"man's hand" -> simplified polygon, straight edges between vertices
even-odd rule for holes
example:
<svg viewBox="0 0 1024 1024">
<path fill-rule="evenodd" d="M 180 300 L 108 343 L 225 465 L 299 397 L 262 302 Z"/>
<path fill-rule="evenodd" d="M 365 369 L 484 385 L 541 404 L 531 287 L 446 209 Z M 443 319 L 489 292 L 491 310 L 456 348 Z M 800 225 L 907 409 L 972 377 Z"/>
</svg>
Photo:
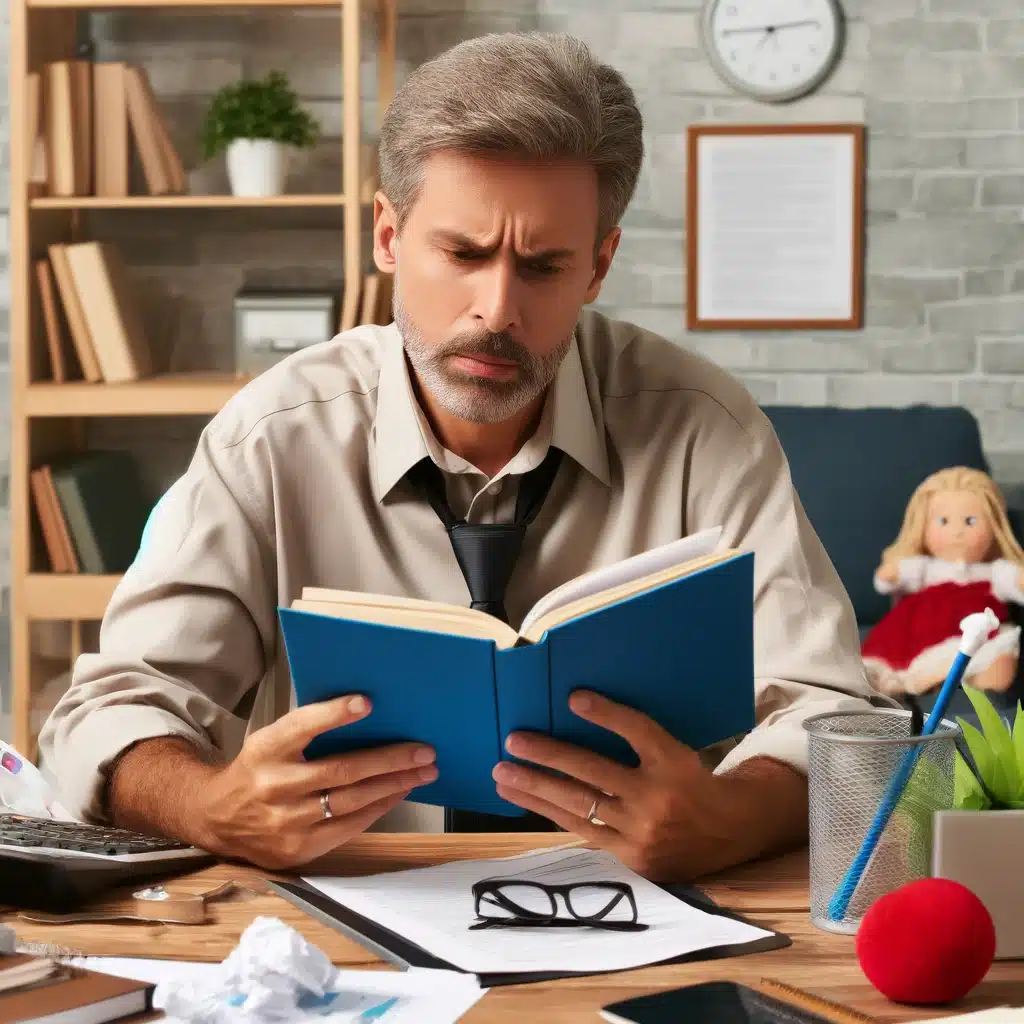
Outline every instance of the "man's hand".
<svg viewBox="0 0 1024 1024">
<path fill-rule="evenodd" d="M 353 838 L 406 797 L 416 787 L 436 779 L 435 751 L 421 744 L 404 743 L 306 762 L 302 751 L 317 735 L 363 718 L 371 711 L 367 698 L 348 696 L 298 708 L 249 736 L 232 762 L 218 766 L 200 765 L 183 740 L 162 740 L 165 775 L 172 775 L 173 755 L 180 759 L 179 787 L 190 793 L 192 807 L 174 809 L 174 796 L 164 793 L 169 808 L 153 808 L 155 786 L 147 786 L 144 778 L 149 742 L 129 751 L 115 773 L 112 788 L 114 816 L 126 827 L 174 835 L 222 857 L 246 860 L 266 869 L 284 869 L 304 864 L 329 852 Z M 326 792 L 332 817 L 325 818 L 320 798 Z M 159 761 L 152 777 L 160 776 Z M 168 753 L 166 743 L 177 744 Z M 135 753 L 143 759 L 132 764 Z"/>
<path fill-rule="evenodd" d="M 570 708 L 581 717 L 619 735 L 631 745 L 641 762 L 633 769 L 570 744 L 527 732 L 511 735 L 506 746 L 512 755 L 563 773 L 566 779 L 520 764 L 503 762 L 493 770 L 499 795 L 607 849 L 638 873 L 657 881 L 684 881 L 775 851 L 807 837 L 807 794 L 805 778 L 784 764 L 764 759 L 750 762 L 731 774 L 715 775 L 702 764 L 697 753 L 675 740 L 649 717 L 593 693 L 577 691 L 570 701 Z M 587 821 L 592 809 L 603 826 Z"/>
</svg>

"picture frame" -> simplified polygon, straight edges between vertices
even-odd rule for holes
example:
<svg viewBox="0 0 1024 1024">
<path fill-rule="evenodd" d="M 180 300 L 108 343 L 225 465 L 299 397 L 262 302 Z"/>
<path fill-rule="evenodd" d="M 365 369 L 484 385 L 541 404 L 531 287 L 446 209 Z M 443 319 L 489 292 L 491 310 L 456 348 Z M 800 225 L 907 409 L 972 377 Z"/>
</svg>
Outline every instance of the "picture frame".
<svg viewBox="0 0 1024 1024">
<path fill-rule="evenodd" d="M 688 330 L 854 330 L 863 327 L 865 238 L 865 126 L 861 124 L 701 124 L 688 127 L 686 198 L 686 321 Z"/>
</svg>

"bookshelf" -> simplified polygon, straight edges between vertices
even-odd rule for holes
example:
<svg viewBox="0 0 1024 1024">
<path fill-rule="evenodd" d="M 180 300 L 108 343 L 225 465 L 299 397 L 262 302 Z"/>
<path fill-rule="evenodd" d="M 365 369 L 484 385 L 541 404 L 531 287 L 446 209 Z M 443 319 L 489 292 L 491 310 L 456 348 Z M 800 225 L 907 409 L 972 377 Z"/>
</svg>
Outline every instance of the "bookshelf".
<svg viewBox="0 0 1024 1024">
<path fill-rule="evenodd" d="M 31 759 L 38 755 L 32 718 L 33 696 L 54 670 L 52 656 L 33 650 L 33 624 L 39 620 L 71 623 L 68 669 L 81 650 L 81 623 L 101 619 L 120 576 L 110 574 L 53 572 L 39 559 L 38 530 L 29 473 L 47 460 L 83 450 L 84 423 L 95 417 L 213 416 L 249 378 L 233 373 L 155 373 L 142 379 L 114 383 L 48 379 L 39 375 L 40 353 L 46 350 L 45 326 L 33 264 L 54 244 L 82 241 L 82 216 L 90 211 L 152 210 L 156 216 L 184 209 L 234 210 L 271 209 L 336 209 L 344 215 L 340 259 L 345 291 L 361 292 L 365 259 L 361 214 L 372 201 L 376 180 L 375 156 L 364 144 L 360 94 L 361 18 L 365 10 L 375 16 L 378 119 L 394 93 L 397 0 L 118 0 L 10 0 L 10 275 L 11 281 L 10 370 L 11 435 L 10 468 L 11 707 L 14 744 Z M 247 197 L 197 194 L 49 195 L 32 182 L 30 76 L 48 63 L 77 57 L 80 22 L 91 13 L 125 8 L 196 9 L 327 8 L 336 9 L 340 47 L 342 105 L 341 176 L 336 193 Z"/>
</svg>

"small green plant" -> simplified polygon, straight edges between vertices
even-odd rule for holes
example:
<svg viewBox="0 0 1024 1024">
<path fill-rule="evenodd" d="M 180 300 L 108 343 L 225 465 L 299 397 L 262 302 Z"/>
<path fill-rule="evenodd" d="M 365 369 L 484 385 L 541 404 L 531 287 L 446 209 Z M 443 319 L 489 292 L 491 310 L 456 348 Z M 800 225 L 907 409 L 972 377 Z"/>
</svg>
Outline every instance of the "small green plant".
<svg viewBox="0 0 1024 1024">
<path fill-rule="evenodd" d="M 237 139 L 257 139 L 272 140 L 299 148 L 308 148 L 318 139 L 319 128 L 313 117 L 301 108 L 296 95 L 284 73 L 272 69 L 263 80 L 244 79 L 219 90 L 212 100 L 202 125 L 201 140 L 205 158 L 210 159 Z"/>
<path fill-rule="evenodd" d="M 981 725 L 981 730 L 962 719 L 958 720 L 981 782 L 958 751 L 956 755 L 954 787 L 954 805 L 956 809 L 977 810 L 1024 809 L 1024 710 L 1018 701 L 1012 730 L 997 712 L 990 699 L 983 691 L 964 685 L 963 689 L 973 705 Z"/>
</svg>

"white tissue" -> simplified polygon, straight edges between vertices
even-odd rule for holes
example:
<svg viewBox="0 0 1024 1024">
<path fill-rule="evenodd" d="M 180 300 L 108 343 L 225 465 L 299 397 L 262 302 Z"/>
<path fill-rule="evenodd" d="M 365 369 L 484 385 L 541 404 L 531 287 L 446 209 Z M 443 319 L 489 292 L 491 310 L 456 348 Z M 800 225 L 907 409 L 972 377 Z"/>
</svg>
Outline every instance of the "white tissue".
<svg viewBox="0 0 1024 1024">
<path fill-rule="evenodd" d="M 73 817 L 64 807 L 40 771 L 27 759 L 6 743 L 0 741 L 0 812 L 10 812 L 38 818 L 72 821 Z"/>
<path fill-rule="evenodd" d="M 219 967 L 201 978 L 168 981 L 158 984 L 154 994 L 154 1004 L 170 1018 L 195 1024 L 223 1024 L 227 1022 L 300 1021 L 321 1021 L 326 1018 L 345 1019 L 338 1011 L 371 1009 L 371 1005 L 360 999 L 358 1006 L 340 996 L 343 975 L 322 951 L 305 940 L 302 935 L 276 918 L 257 917 L 243 934 L 237 946 Z"/>
</svg>

